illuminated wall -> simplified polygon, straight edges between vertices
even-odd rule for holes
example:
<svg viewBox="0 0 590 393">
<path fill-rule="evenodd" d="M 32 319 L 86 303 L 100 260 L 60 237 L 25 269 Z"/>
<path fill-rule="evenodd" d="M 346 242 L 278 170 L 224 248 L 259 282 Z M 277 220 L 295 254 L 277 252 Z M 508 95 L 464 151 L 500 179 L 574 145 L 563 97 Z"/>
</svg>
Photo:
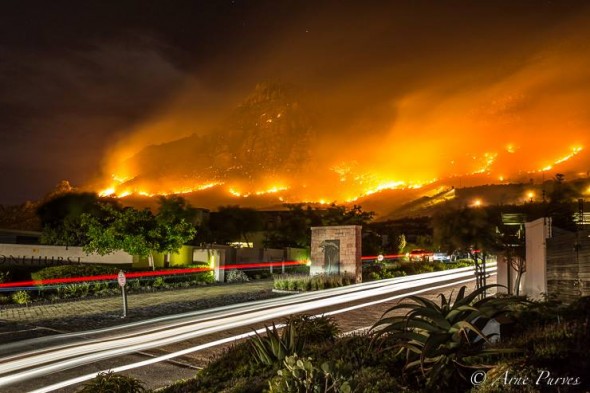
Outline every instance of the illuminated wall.
<svg viewBox="0 0 590 393">
<path fill-rule="evenodd" d="M 348 273 L 355 276 L 357 282 L 362 282 L 361 247 L 361 226 L 327 226 L 323 227 L 312 227 L 311 254 L 311 263 L 310 274 L 339 274 Z"/>
</svg>

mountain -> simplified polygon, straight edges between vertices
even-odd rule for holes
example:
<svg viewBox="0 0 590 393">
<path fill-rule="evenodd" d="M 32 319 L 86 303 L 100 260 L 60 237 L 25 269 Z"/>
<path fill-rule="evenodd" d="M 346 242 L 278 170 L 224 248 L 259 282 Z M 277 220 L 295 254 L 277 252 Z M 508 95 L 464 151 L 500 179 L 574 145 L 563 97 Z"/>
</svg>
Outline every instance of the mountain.
<svg viewBox="0 0 590 393">
<path fill-rule="evenodd" d="M 230 182 L 235 184 L 260 182 L 269 179 L 294 177 L 306 169 L 305 163 L 310 161 L 310 154 L 307 145 L 313 140 L 313 132 L 307 113 L 293 89 L 278 83 L 264 83 L 256 86 L 252 94 L 243 101 L 220 127 L 205 135 L 194 135 L 171 142 L 147 147 L 131 158 L 125 164 L 136 169 L 137 175 L 132 179 L 122 184 L 118 188 L 135 190 L 142 188 L 152 192 L 161 188 L 163 184 L 177 183 L 188 188 L 192 184 Z"/>
</svg>

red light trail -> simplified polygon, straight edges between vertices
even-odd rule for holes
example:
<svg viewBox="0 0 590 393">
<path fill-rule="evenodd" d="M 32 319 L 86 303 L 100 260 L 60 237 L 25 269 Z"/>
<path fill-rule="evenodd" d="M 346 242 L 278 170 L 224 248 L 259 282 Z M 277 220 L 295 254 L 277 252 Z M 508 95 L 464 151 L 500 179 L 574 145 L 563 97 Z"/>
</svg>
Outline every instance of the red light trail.
<svg viewBox="0 0 590 393">
<path fill-rule="evenodd" d="M 72 277 L 40 280 L 34 280 L 5 283 L 0 284 L 0 288 L 7 288 L 39 286 L 61 284 L 76 283 L 94 281 L 113 281 L 117 280 L 117 274 L 104 274 L 102 275 Z M 163 270 L 140 272 L 135 272 L 125 273 L 125 276 L 129 279 L 145 277 L 162 276 L 167 276 L 205 272 L 214 270 L 208 267 L 202 267 L 198 268 L 190 268 Z M 249 269 L 273 267 L 304 265 L 304 261 L 281 261 L 277 262 L 263 262 L 243 264 L 235 264 L 222 266 L 219 268 L 223 270 L 240 269 Z"/>
</svg>

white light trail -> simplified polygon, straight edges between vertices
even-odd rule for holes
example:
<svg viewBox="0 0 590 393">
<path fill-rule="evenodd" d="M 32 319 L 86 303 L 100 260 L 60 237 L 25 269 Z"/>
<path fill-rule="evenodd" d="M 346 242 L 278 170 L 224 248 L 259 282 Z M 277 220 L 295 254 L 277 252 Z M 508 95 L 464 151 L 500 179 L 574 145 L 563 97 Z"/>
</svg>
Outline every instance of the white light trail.
<svg viewBox="0 0 590 393">
<path fill-rule="evenodd" d="M 157 363 L 212 347 L 232 342 L 252 336 L 257 333 L 261 334 L 265 332 L 266 328 L 262 328 L 255 331 L 245 333 L 203 344 L 165 355 L 140 362 L 138 362 L 110 369 L 92 373 L 35 390 L 29 393 L 47 393 L 69 386 L 81 383 L 94 378 L 99 374 L 110 371 L 117 373 Z M 411 292 L 407 292 L 384 299 L 369 302 L 329 312 L 314 315 L 313 317 L 319 317 L 323 315 L 334 315 L 361 308 L 398 299 L 404 297 L 415 295 L 425 292 L 456 285 L 462 283 L 470 282 L 475 280 L 475 277 L 451 283 L 435 286 Z M 277 329 L 285 326 L 284 324 L 276 324 Z M 367 330 L 365 328 L 356 330 Z"/>
<path fill-rule="evenodd" d="M 55 346 L 39 350 L 22 353 L 0 360 L 0 386 L 5 386 L 93 362 L 170 344 L 221 331 L 253 324 L 315 309 L 343 304 L 371 297 L 451 280 L 455 282 L 439 286 L 425 288 L 416 293 L 457 284 L 456 280 L 463 282 L 473 280 L 473 271 L 470 267 L 451 271 L 430 273 L 338 288 L 317 293 L 309 293 L 247 304 L 223 307 L 215 310 L 183 314 L 179 317 L 163 317 L 150 322 L 157 325 L 106 339 L 97 339 Z M 148 360 L 137 367 L 179 356 L 186 351 L 194 352 L 223 342 L 216 344 L 209 343 L 182 351 L 178 354 Z M 349 310 L 391 300 L 409 295 L 405 293 L 396 296 L 346 308 L 331 313 L 345 312 Z M 145 322 L 126 325 L 126 329 L 147 326 Z M 73 335 L 65 335 L 66 339 L 79 337 L 90 334 L 85 332 Z M 102 333 L 119 330 L 114 328 L 93 331 Z M 31 340 L 23 345 L 31 345 Z M 173 322 L 164 325 L 168 321 Z"/>
</svg>

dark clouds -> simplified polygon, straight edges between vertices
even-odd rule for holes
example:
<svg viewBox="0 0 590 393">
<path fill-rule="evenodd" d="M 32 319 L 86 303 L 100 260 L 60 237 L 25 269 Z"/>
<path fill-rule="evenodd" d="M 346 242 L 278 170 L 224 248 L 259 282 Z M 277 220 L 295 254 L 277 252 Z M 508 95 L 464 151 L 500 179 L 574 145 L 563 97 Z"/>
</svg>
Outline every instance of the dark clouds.
<svg viewBox="0 0 590 393">
<path fill-rule="evenodd" d="M 553 50 L 569 56 L 588 31 L 580 28 L 588 20 L 588 9 L 584 2 L 514 1 L 313 2 L 289 1 L 24 1 L 4 2 L 0 7 L 0 180 L 2 187 L 0 202 L 16 202 L 40 196 L 63 177 L 82 184 L 99 173 L 104 152 L 113 145 L 133 144 L 136 151 L 147 144 L 164 142 L 207 129 L 261 80 L 280 79 L 304 89 L 315 109 L 322 137 L 329 144 L 361 133 L 371 142 L 401 134 L 400 143 L 408 143 L 408 113 L 424 110 L 450 110 L 475 97 L 485 103 L 526 95 L 509 109 L 481 109 L 505 120 L 511 116 L 520 116 L 526 106 L 546 108 L 546 104 L 536 105 L 535 88 L 545 91 L 552 82 L 560 85 L 551 91 L 562 92 L 563 86 L 554 77 L 526 90 L 517 75 L 522 74 L 533 79 L 541 55 L 554 60 Z M 473 92 L 490 91 L 502 83 L 506 87 L 484 99 Z M 563 80 L 579 88 L 582 70 Z M 401 122 L 405 127 L 392 129 L 409 102 L 413 103 Z M 572 122 L 583 122 L 586 112 L 570 117 Z M 507 80 L 521 85 L 511 92 Z M 566 107 L 571 103 L 565 98 L 560 105 Z"/>
</svg>

